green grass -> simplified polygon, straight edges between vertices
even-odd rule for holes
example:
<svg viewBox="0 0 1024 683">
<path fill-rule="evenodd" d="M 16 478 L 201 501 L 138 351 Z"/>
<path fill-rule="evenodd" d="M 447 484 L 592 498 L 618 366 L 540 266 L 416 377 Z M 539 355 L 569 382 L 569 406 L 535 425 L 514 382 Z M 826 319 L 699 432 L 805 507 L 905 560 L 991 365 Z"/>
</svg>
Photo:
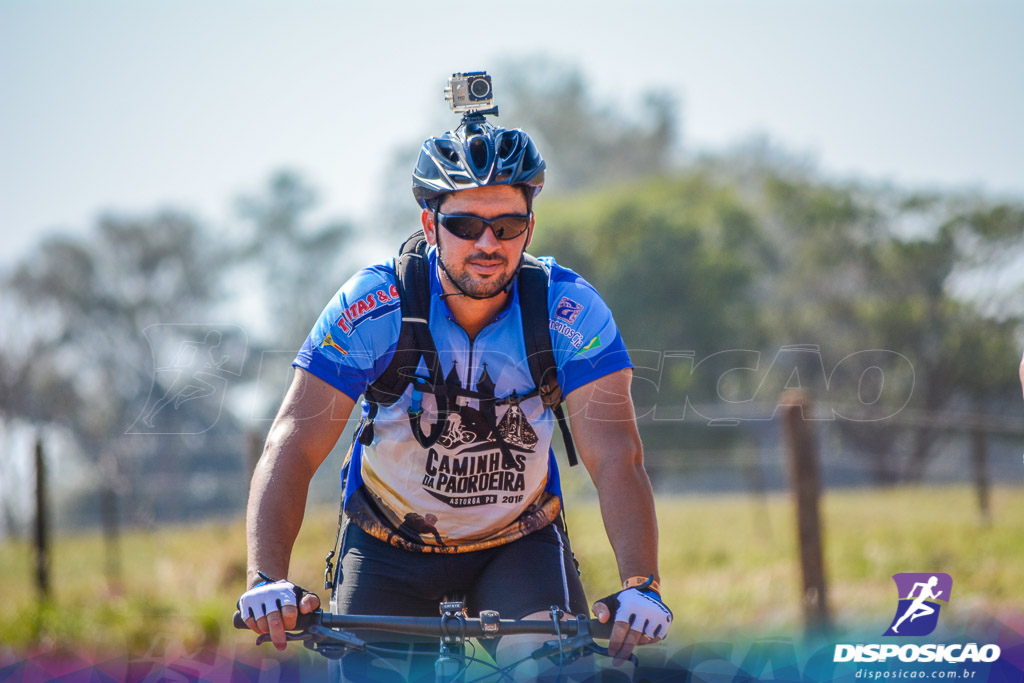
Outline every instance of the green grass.
<svg viewBox="0 0 1024 683">
<path fill-rule="evenodd" d="M 245 551 L 242 521 L 126 533 L 121 542 L 124 568 L 121 586 L 111 589 L 104 576 L 103 540 L 97 533 L 56 538 L 52 566 L 55 589 L 50 605 L 38 606 L 32 586 L 32 550 L 23 542 L 0 544 L 0 592 L 6 599 L 0 614 L 0 643 L 20 651 L 55 648 L 143 652 L 250 643 L 252 639 L 231 629 L 228 618 L 243 584 Z M 894 609 L 895 590 L 890 575 L 903 571 L 942 571 L 954 576 L 950 618 L 965 622 L 978 612 L 1024 607 L 1020 589 L 1024 582 L 1024 497 L 1019 489 L 995 489 L 992 501 L 993 523 L 987 527 L 979 521 L 972 491 L 966 487 L 829 492 L 823 501 L 826 563 L 832 612 L 841 626 L 882 628 Z M 659 498 L 662 587 L 677 617 L 671 638 L 679 644 L 716 637 L 752 637 L 799 634 L 801 621 L 794 513 L 788 495 L 757 499 L 747 496 Z M 595 503 L 577 500 L 569 505 L 569 529 L 590 597 L 611 593 L 618 583 L 613 561 Z M 333 539 L 336 510 L 327 507 L 309 511 L 293 557 L 291 577 L 322 594 L 322 559 Z"/>
</svg>

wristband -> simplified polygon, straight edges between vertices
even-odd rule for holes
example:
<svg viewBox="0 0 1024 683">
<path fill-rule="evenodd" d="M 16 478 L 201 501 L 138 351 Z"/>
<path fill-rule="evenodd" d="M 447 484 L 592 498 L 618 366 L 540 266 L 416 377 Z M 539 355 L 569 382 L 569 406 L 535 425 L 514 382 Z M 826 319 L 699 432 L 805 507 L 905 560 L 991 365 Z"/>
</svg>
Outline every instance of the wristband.
<svg viewBox="0 0 1024 683">
<path fill-rule="evenodd" d="M 646 576 L 638 576 L 630 577 L 622 582 L 623 589 L 636 588 L 642 591 L 649 590 L 654 592 L 660 597 L 661 594 L 659 582 L 653 578 L 653 574 Z"/>
<path fill-rule="evenodd" d="M 257 574 L 262 580 L 249 588 L 251 589 L 256 588 L 273 583 L 279 581 L 279 579 L 274 579 L 269 577 L 261 571 L 257 571 Z"/>
</svg>

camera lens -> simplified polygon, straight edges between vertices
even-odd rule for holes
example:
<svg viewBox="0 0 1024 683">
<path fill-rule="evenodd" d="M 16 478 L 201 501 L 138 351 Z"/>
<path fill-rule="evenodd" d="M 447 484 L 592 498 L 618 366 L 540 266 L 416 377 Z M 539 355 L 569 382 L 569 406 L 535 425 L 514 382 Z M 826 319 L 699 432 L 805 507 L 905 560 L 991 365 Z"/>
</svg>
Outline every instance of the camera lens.
<svg viewBox="0 0 1024 683">
<path fill-rule="evenodd" d="M 475 100 L 481 100 L 486 99 L 490 96 L 491 90 L 491 85 L 488 79 L 484 78 L 477 78 L 470 81 L 469 88 L 471 98 Z"/>
</svg>

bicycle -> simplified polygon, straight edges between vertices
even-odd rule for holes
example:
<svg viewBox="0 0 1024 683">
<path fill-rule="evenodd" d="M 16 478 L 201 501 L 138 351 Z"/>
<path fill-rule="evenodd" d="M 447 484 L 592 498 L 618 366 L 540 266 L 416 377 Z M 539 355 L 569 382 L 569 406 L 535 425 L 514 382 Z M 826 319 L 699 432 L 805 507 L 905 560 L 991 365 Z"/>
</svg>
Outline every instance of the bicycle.
<svg viewBox="0 0 1024 683">
<path fill-rule="evenodd" d="M 515 670 L 528 661 L 548 659 L 559 666 L 554 680 L 561 680 L 564 666 L 582 657 L 596 654 L 611 658 L 607 649 L 596 644 L 594 638 L 608 639 L 613 623 L 603 623 L 582 615 L 563 621 L 564 612 L 556 606 L 549 609 L 550 620 L 502 620 L 498 611 L 482 610 L 478 619 L 468 618 L 462 601 L 446 601 L 440 603 L 440 617 L 415 617 L 333 614 L 318 609 L 308 614 L 299 614 L 295 630 L 286 634 L 287 641 L 302 641 L 305 647 L 331 660 L 339 660 L 350 653 L 359 652 L 387 661 L 385 655 L 408 655 L 408 652 L 370 644 L 351 631 L 379 631 L 412 636 L 439 637 L 439 647 L 434 664 L 435 681 L 439 683 L 475 683 L 486 680 L 513 681 Z M 506 635 L 526 635 L 553 635 L 555 638 L 528 655 L 504 667 L 479 658 L 465 652 L 467 639 L 487 640 Z M 471 664 L 478 665 L 487 672 L 473 679 L 464 678 Z M 234 614 L 234 626 L 239 629 L 248 628 L 237 610 Z M 271 641 L 269 635 L 259 635 L 257 645 Z M 635 654 L 631 654 L 629 659 L 634 665 L 634 672 L 639 663 Z M 435 656 L 425 652 L 413 653 L 423 656 Z"/>
</svg>

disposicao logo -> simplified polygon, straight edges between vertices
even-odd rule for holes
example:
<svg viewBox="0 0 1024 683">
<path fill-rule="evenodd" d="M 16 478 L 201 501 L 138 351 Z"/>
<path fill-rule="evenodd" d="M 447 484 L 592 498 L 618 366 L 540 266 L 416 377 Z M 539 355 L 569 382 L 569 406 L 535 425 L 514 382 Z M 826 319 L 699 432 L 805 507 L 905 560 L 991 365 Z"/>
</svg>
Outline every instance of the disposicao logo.
<svg viewBox="0 0 1024 683">
<path fill-rule="evenodd" d="M 899 573 L 892 576 L 897 587 L 899 600 L 895 615 L 888 629 L 882 636 L 923 636 L 932 633 L 936 628 L 941 607 L 949 602 L 952 586 L 952 578 L 946 573 Z"/>
<path fill-rule="evenodd" d="M 948 604 L 952 587 L 952 579 L 947 573 L 900 573 L 892 576 L 898 590 L 898 606 L 889 627 L 882 636 L 923 636 L 931 634 L 936 628 L 941 607 Z M 883 663 L 892 657 L 902 662 L 934 663 L 993 662 L 1001 656 L 1000 646 L 993 644 L 980 645 L 976 643 L 956 644 L 898 644 L 891 642 L 884 644 L 836 644 L 833 662 Z"/>
</svg>

